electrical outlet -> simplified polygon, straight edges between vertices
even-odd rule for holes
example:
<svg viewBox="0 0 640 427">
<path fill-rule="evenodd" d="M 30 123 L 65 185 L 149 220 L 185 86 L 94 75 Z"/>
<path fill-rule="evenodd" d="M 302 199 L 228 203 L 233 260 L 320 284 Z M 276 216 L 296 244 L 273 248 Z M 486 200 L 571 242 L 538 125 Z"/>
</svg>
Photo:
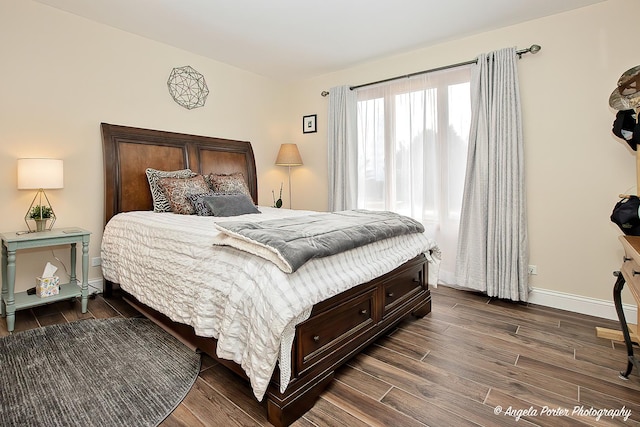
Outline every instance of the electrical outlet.
<svg viewBox="0 0 640 427">
<path fill-rule="evenodd" d="M 529 265 L 528 268 L 528 274 L 531 275 L 537 275 L 537 266 L 535 265 Z"/>
<path fill-rule="evenodd" d="M 95 258 L 91 258 L 91 265 L 92 267 L 96 267 L 101 265 L 101 258 L 99 257 L 93 257 Z"/>
</svg>

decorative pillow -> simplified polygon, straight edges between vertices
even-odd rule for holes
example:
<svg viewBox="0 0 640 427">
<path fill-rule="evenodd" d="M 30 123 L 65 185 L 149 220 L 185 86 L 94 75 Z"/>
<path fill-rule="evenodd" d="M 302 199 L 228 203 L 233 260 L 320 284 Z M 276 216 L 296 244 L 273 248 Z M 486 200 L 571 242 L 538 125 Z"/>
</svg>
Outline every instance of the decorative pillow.
<svg viewBox="0 0 640 427">
<path fill-rule="evenodd" d="M 216 174 L 212 173 L 207 175 L 206 179 L 212 191 L 219 194 L 244 194 L 251 199 L 251 194 L 243 175 L 240 171 L 236 173 L 228 174 Z"/>
<path fill-rule="evenodd" d="M 210 190 L 202 175 L 196 175 L 195 177 L 189 178 L 161 178 L 158 182 L 169 202 L 172 212 L 179 214 L 190 215 L 194 213 L 194 209 L 187 197 L 193 194 L 201 194 Z"/>
<path fill-rule="evenodd" d="M 187 198 L 191 204 L 193 208 L 195 214 L 199 216 L 213 216 L 213 213 L 205 202 L 203 197 L 210 196 L 214 196 L 217 194 L 211 191 L 210 191 L 206 193 L 194 194 L 187 196 Z M 206 182 L 206 176 L 205 179 Z"/>
<path fill-rule="evenodd" d="M 163 190 L 158 183 L 159 179 L 164 178 L 189 178 L 194 176 L 197 174 L 188 169 L 173 171 L 163 171 L 150 168 L 147 168 L 145 172 L 148 180 L 152 196 L 154 212 L 171 212 L 171 207 L 168 200 L 165 195 Z"/>
<path fill-rule="evenodd" d="M 219 217 L 227 217 L 248 214 L 261 213 L 255 206 L 251 198 L 243 194 L 217 194 L 213 196 L 205 196 L 204 201 L 209 207 L 214 216 Z"/>
</svg>

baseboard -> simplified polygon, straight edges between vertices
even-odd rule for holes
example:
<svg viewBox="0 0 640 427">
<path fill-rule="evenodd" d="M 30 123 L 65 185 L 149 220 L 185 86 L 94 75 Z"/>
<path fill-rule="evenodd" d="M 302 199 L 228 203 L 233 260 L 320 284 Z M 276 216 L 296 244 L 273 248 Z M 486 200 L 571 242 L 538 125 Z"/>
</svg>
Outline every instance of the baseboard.
<svg viewBox="0 0 640 427">
<path fill-rule="evenodd" d="M 533 288 L 529 294 L 528 303 L 535 304 L 593 316 L 617 321 L 618 319 L 613 301 L 603 300 L 544 289 L 537 288 Z M 627 322 L 635 324 L 637 317 L 637 306 L 629 304 L 623 304 L 623 308 Z"/>
<path fill-rule="evenodd" d="M 102 293 L 104 289 L 104 280 L 101 278 L 98 278 L 94 279 L 89 279 L 88 281 L 89 291 L 89 295 L 96 293 Z"/>
</svg>

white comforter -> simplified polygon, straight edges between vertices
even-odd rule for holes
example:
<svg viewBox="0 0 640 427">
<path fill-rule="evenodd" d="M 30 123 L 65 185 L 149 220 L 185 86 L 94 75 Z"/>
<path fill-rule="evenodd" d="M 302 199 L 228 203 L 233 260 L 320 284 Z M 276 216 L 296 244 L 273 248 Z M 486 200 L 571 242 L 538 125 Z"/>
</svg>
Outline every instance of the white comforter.
<svg viewBox="0 0 640 427">
<path fill-rule="evenodd" d="M 213 225 L 214 221 L 253 220 L 260 221 L 281 217 L 316 213 L 259 207 L 263 213 L 229 218 L 200 217 L 143 211 L 118 214 L 111 219 L 105 229 L 102 242 L 102 265 L 104 278 L 116 283 L 143 303 L 165 314 L 174 321 L 191 325 L 198 335 L 217 338 L 217 356 L 235 361 L 242 366 L 250 380 L 255 396 L 261 401 L 280 356 L 281 391 L 285 390 L 290 378 L 290 355 L 296 325 L 309 317 L 313 305 L 352 287 L 390 271 L 419 254 L 437 248 L 435 243 L 422 234 L 391 238 L 329 257 L 311 260 L 293 274 L 287 274 L 265 259 L 228 247 L 213 246 L 220 233 Z M 427 255 L 430 261 L 429 282 L 436 284 L 438 258 Z"/>
</svg>

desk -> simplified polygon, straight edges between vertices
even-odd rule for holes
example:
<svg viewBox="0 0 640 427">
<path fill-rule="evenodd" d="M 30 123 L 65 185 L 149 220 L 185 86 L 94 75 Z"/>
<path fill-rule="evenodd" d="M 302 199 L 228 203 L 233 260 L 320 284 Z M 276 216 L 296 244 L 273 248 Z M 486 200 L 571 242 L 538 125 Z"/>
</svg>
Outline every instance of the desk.
<svg viewBox="0 0 640 427">
<path fill-rule="evenodd" d="M 626 282 L 636 302 L 640 307 L 640 236 L 625 236 L 619 237 L 625 252 L 623 263 L 614 286 L 613 296 L 616 310 L 621 326 L 622 331 L 614 331 L 602 328 L 596 328 L 598 337 L 616 340 L 620 341 L 624 340 L 627 351 L 627 366 L 625 371 L 620 373 L 621 378 L 627 379 L 634 366 L 640 371 L 640 366 L 634 355 L 633 346 L 633 342 L 640 343 L 637 326 L 640 325 L 640 309 L 637 314 L 638 317 L 636 325 L 628 325 L 623 310 L 621 297 L 621 293 Z"/>
<path fill-rule="evenodd" d="M 0 310 L 2 317 L 6 317 L 7 328 L 10 333 L 14 330 L 15 322 L 15 311 L 67 299 L 81 297 L 82 313 L 86 313 L 87 309 L 88 294 L 89 240 L 90 232 L 79 228 L 62 228 L 39 232 L 20 234 L 16 232 L 1 233 L 0 238 L 2 242 L 2 293 L 0 303 Z M 70 278 L 69 283 L 60 285 L 60 294 L 46 297 L 39 297 L 35 295 L 28 295 L 26 291 L 15 294 L 16 252 L 22 249 L 44 247 L 48 247 L 70 244 Z M 76 277 L 76 243 L 82 243 L 82 278 L 81 287 L 78 286 L 78 281 Z"/>
</svg>

